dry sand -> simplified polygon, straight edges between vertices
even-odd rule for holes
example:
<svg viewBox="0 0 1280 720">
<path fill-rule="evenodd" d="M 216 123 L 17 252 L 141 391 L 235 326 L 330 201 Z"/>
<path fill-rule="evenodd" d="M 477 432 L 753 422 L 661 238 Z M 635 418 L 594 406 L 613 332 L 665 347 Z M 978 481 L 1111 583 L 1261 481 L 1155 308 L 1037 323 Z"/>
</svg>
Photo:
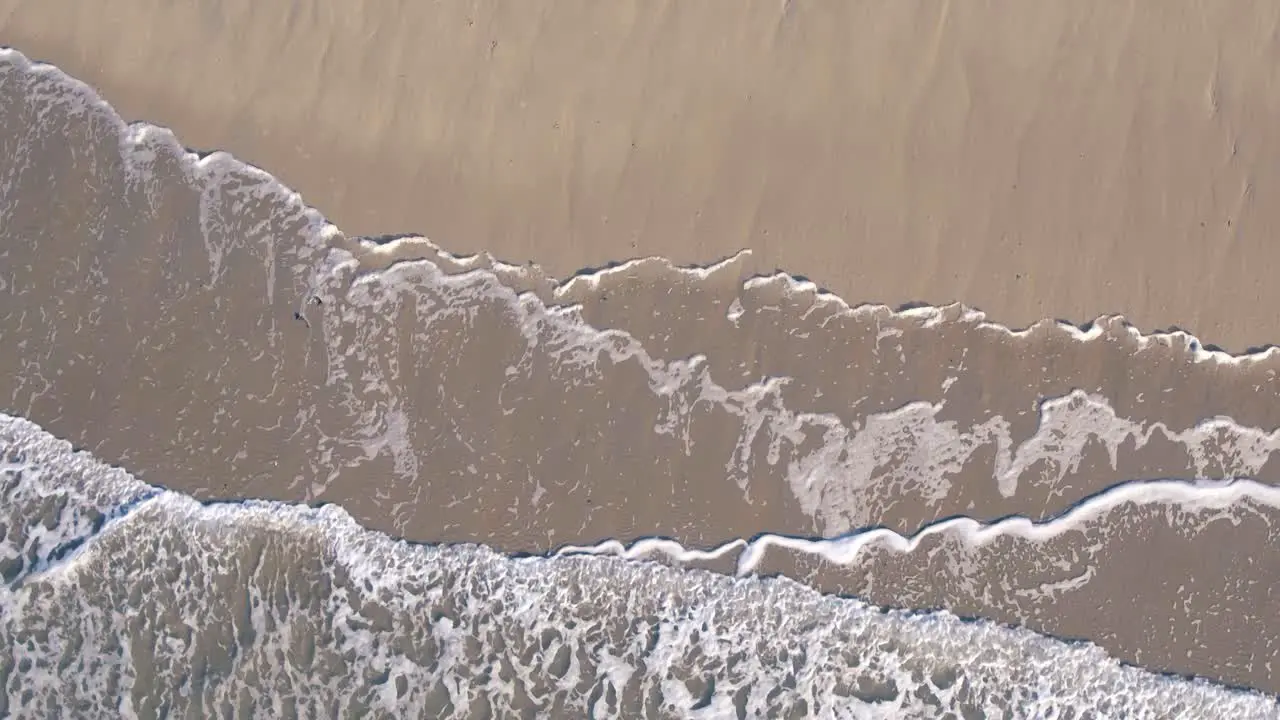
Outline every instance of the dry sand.
<svg viewBox="0 0 1280 720">
<path fill-rule="evenodd" d="M 226 149 L 275 173 L 350 234 L 422 232 L 455 251 L 488 250 L 505 260 L 538 262 L 557 276 L 620 258 L 656 254 L 682 262 L 707 262 L 750 246 L 757 267 L 802 273 L 853 301 L 963 303 L 1019 327 L 1049 316 L 1081 322 L 1119 311 L 1147 330 L 1179 325 L 1235 351 L 1280 337 L 1280 284 L 1269 282 L 1278 209 L 1265 210 L 1280 181 L 1278 7 L 1264 2 L 1067 3 L 819 2 L 662 2 L 392 3 L 131 0 L 103 5 L 64 0 L 0 0 L 0 39 L 99 87 L 125 117 L 170 125 L 191 146 Z"/>
</svg>

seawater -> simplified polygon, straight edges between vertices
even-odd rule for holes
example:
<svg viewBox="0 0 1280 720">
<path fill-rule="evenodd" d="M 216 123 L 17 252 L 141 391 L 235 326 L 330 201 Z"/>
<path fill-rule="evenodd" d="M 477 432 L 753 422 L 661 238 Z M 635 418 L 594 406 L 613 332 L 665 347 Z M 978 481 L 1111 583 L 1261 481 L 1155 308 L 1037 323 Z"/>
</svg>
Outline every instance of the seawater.
<svg viewBox="0 0 1280 720">
<path fill-rule="evenodd" d="M 538 717 L 829 717 L 833 718 L 1276 717 L 1274 699 L 1124 667 L 1097 648 L 940 613 L 887 612 L 854 600 L 825 596 L 786 579 L 746 579 L 611 558 L 512 558 L 478 545 L 415 545 L 361 528 L 343 509 L 254 501 L 210 505 L 142 483 L 16 417 L 0 418 L 4 520 L 1 646 L 4 713 L 17 717 Z"/>
</svg>

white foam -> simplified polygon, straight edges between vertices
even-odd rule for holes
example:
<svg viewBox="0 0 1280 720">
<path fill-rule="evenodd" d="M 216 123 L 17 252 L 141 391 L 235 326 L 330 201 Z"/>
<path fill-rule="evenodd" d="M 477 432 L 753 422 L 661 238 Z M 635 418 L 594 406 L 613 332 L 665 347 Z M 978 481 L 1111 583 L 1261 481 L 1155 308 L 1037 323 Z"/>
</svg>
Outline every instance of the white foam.
<svg viewBox="0 0 1280 720">
<path fill-rule="evenodd" d="M 740 318 L 741 318 L 745 311 L 742 305 L 740 298 L 734 298 L 726 312 L 726 318 L 736 326 L 738 326 Z"/>
<path fill-rule="evenodd" d="M 963 709 L 1013 717 L 1089 716 L 1274 718 L 1275 699 L 1124 667 L 1090 644 L 1068 644 L 1023 631 L 936 613 L 882 612 L 859 601 L 822 596 L 791 581 L 744 579 L 601 558 L 510 559 L 476 546 L 416 547 L 361 528 L 340 507 L 309 508 L 265 502 L 203 505 L 174 492 L 151 494 L 86 541 L 74 563 L 59 564 L 0 599 L 0 644 L 24 672 L 21 692 L 7 684 L 9 708 L 43 715 L 78 704 L 117 708 L 129 702 L 139 667 L 130 647 L 146 647 L 151 698 L 178 714 L 226 702 L 251 714 L 280 714 L 284 697 L 298 702 L 300 712 L 350 714 L 374 708 L 406 716 L 464 714 L 484 704 L 499 715 L 525 706 L 606 717 L 636 716 L 620 698 L 650 698 L 645 710 L 660 716 L 693 717 L 781 716 L 796 712 L 815 717 L 848 718 L 934 716 Z M 89 488 L 113 474 L 24 422 L 0 415 L 4 451 L 22 445 L 22 483 L 78 483 Z M 196 693 L 189 670 L 221 642 L 236 646 L 229 671 L 207 667 Z M 261 557 L 266 551 L 300 559 L 297 579 L 288 582 Z M 689 682 L 715 680 L 706 698 Z"/>
<path fill-rule="evenodd" d="M 712 379 L 703 356 L 669 362 L 652 356 L 635 337 L 616 329 L 599 330 L 585 323 L 577 306 L 548 306 L 532 293 L 518 294 L 486 270 L 449 273 L 427 260 L 403 261 L 379 272 L 360 272 L 360 261 L 353 256 L 332 266 L 335 279 L 324 292 L 326 333 L 336 338 L 352 331 L 370 341 L 389 335 L 380 318 L 397 318 L 400 306 L 414 306 L 420 319 L 472 314 L 480 307 L 497 307 L 519 331 L 528 347 L 554 359 L 562 369 L 574 371 L 578 382 L 589 381 L 605 356 L 614 364 L 636 363 L 648 374 L 650 391 L 667 405 L 654 430 L 690 441 L 689 426 L 695 408 L 711 406 L 742 423 L 734 453 L 725 463 L 726 474 L 747 494 L 753 479 L 780 470 L 792 492 L 823 534 L 838 535 L 872 523 L 894 504 L 909 499 L 939 508 L 954 491 L 952 481 L 981 447 L 996 446 L 993 481 L 1005 497 L 1016 497 L 1020 478 L 1042 460 L 1052 469 L 1035 481 L 1051 494 L 1066 494 L 1061 481 L 1076 470 L 1089 444 L 1102 442 L 1116 467 L 1119 449 L 1129 439 L 1140 449 L 1156 432 L 1181 445 L 1199 476 L 1255 475 L 1280 446 L 1280 435 L 1239 425 L 1229 418 L 1215 418 L 1177 432 L 1157 423 L 1149 425 L 1119 417 L 1102 396 L 1077 392 L 1042 403 L 1038 434 L 1015 446 L 1005 419 L 994 415 L 967 428 L 936 417 L 943 404 L 912 403 L 849 425 L 836 415 L 793 411 L 783 404 L 781 392 L 788 378 L 770 378 L 732 391 Z M 344 366 L 349 356 L 360 370 L 364 392 L 384 397 L 388 413 L 397 405 L 389 380 L 368 361 L 364 340 L 331 346 L 331 381 L 355 375 Z M 800 448 L 811 436 L 824 438 L 820 448 L 805 451 Z M 414 347 L 431 347 L 430 336 L 423 331 L 413 339 Z M 766 440 L 763 458 L 754 451 L 760 439 Z"/>
<path fill-rule="evenodd" d="M 990 320 L 983 311 L 958 303 L 939 306 L 927 305 L 898 309 L 883 304 L 869 303 L 853 305 L 838 295 L 822 289 L 811 281 L 798 279 L 784 272 L 750 278 L 744 284 L 744 290 L 771 288 L 792 295 L 812 297 L 814 303 L 832 307 L 839 314 L 857 317 L 876 317 L 906 320 L 925 328 L 932 327 L 944 322 L 973 325 L 975 329 L 992 332 L 1015 341 L 1023 341 L 1034 333 L 1054 328 L 1076 342 L 1086 343 L 1095 342 L 1110 337 L 1128 338 L 1139 352 L 1155 347 L 1175 347 L 1184 349 L 1193 362 L 1240 366 L 1268 362 L 1280 355 L 1280 347 L 1272 345 L 1235 354 L 1220 350 L 1209 350 L 1197 336 L 1181 330 L 1145 334 L 1120 314 L 1103 314 L 1081 327 L 1062 321 L 1045 319 L 1019 330 Z"/>
<path fill-rule="evenodd" d="M 679 281 L 703 282 L 737 265 L 752 255 L 751 249 L 743 249 L 733 255 L 706 266 L 687 265 L 678 267 L 665 258 L 654 256 L 633 259 L 595 271 L 575 274 L 555 287 L 555 295 L 556 299 L 576 297 L 583 290 L 594 291 L 604 283 L 618 277 L 624 278 L 648 267 L 656 267 L 674 276 Z"/>
<path fill-rule="evenodd" d="M 1145 333 L 1120 314 L 1104 314 L 1081 326 L 1062 321 L 1045 319 L 1021 329 L 1013 328 L 989 319 L 985 312 L 959 303 L 894 308 L 881 302 L 852 304 L 837 294 L 822 288 L 814 282 L 781 271 L 770 274 L 753 276 L 743 281 L 742 290 L 747 293 L 763 289 L 779 290 L 787 295 L 810 298 L 814 305 L 832 308 L 838 314 L 853 317 L 876 317 L 912 323 L 926 329 L 944 322 L 971 325 L 976 329 L 995 333 L 1014 341 L 1023 341 L 1034 333 L 1054 328 L 1078 343 L 1096 342 L 1110 336 L 1131 340 L 1139 352 L 1155 347 L 1176 347 L 1185 349 L 1193 362 L 1205 362 L 1236 366 L 1268 362 L 1280 354 L 1280 347 L 1270 346 L 1238 353 L 1207 349 L 1201 338 L 1182 330 Z M 647 267 L 658 267 L 674 275 L 677 280 L 702 281 L 733 267 L 752 255 L 749 248 L 706 266 L 678 265 L 660 256 L 639 257 L 598 269 L 577 272 L 557 284 L 552 295 L 558 300 L 577 297 L 584 291 L 593 291 L 614 278 L 625 277 Z M 514 273 L 528 273 L 530 267 L 499 262 L 486 252 L 462 256 L 445 250 L 436 243 L 422 236 L 414 236 L 390 243 L 378 244 L 366 241 L 368 251 L 394 254 L 403 251 L 401 243 L 424 242 L 437 252 L 464 267 L 497 268 Z M 734 321 L 743 314 L 740 297 L 735 299 L 740 308 L 729 317 Z"/>
<path fill-rule="evenodd" d="M 558 549 L 555 554 L 563 556 L 576 555 L 589 555 L 610 556 L 630 560 L 641 560 L 651 558 L 655 555 L 663 555 L 683 564 L 692 564 L 720 559 L 731 556 L 737 551 L 755 546 L 742 539 L 735 539 L 710 549 L 687 548 L 675 540 L 654 537 L 642 539 L 628 544 L 612 539 L 589 545 L 566 545 Z"/>
<path fill-rule="evenodd" d="M 1280 488 L 1250 480 L 1216 481 L 1193 481 L 1167 480 L 1124 483 L 1116 485 L 1075 505 L 1067 512 L 1047 522 L 1037 522 L 1025 517 L 1009 517 L 990 524 L 965 517 L 950 518 L 931 524 L 908 537 L 883 527 L 871 529 L 838 539 L 810 540 L 775 535 L 758 538 L 747 546 L 740 558 L 738 568 L 739 574 L 751 574 L 767 550 L 774 547 L 810 554 L 836 564 L 851 564 L 868 546 L 881 545 L 902 553 L 912 552 L 928 537 L 947 535 L 971 547 L 980 547 L 1002 536 L 1011 536 L 1038 542 L 1045 542 L 1069 532 L 1079 530 L 1126 505 L 1169 505 L 1185 511 L 1226 508 L 1246 499 L 1280 511 Z"/>
<path fill-rule="evenodd" d="M 868 547 L 879 546 L 901 553 L 910 553 L 928 538 L 945 535 L 971 548 L 979 548 L 1001 537 L 1015 537 L 1036 542 L 1045 542 L 1075 531 L 1080 531 L 1126 506 L 1167 506 L 1189 513 L 1211 510 L 1223 510 L 1247 501 L 1280 511 L 1280 488 L 1248 479 L 1191 481 L 1171 479 L 1120 483 L 1082 501 L 1056 517 L 1040 521 L 1018 515 L 989 523 L 962 516 L 936 521 L 907 536 L 884 527 L 862 530 L 840 538 L 814 539 L 765 533 L 750 541 L 736 538 L 713 548 L 686 548 L 678 542 L 665 538 L 646 538 L 627 544 L 614 540 L 588 545 L 566 545 L 556 552 L 563 555 L 609 555 L 631 560 L 663 555 L 679 563 L 690 564 L 729 556 L 741 550 L 736 570 L 741 577 L 754 574 L 768 549 L 777 548 L 809 555 L 837 565 L 851 565 Z"/>
</svg>

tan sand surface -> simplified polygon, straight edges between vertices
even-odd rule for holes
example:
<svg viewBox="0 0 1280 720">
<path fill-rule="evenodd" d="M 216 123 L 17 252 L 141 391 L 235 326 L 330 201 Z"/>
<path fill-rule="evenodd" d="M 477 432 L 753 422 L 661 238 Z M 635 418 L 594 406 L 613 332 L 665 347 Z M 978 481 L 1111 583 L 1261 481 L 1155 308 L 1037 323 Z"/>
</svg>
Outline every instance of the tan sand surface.
<svg viewBox="0 0 1280 720">
<path fill-rule="evenodd" d="M 1237 350 L 1280 337 L 1280 285 L 1270 282 L 1279 205 L 1268 202 L 1280 179 L 1280 146 L 1274 129 L 1280 105 L 1280 7 L 1266 2 L 804 2 L 519 2 L 393 3 L 129 0 L 107 4 L 66 0 L 0 0 L 0 40 L 98 86 L 124 116 L 169 125 L 191 146 L 226 149 L 273 172 L 351 234 L 423 232 L 456 252 L 484 249 L 516 262 L 534 260 L 558 275 L 625 257 L 654 254 L 703 263 L 750 246 L 756 268 L 802 273 L 854 301 L 968 303 L 1013 326 L 1052 316 L 1083 322 L 1105 312 L 1123 312 L 1144 329 L 1185 326 L 1207 341 Z"/>
</svg>

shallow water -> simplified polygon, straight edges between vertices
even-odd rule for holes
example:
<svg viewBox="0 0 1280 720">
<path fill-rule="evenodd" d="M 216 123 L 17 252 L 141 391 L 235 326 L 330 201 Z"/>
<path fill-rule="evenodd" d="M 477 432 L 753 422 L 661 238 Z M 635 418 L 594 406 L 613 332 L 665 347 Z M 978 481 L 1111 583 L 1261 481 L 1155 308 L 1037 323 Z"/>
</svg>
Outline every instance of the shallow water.
<svg viewBox="0 0 1280 720">
<path fill-rule="evenodd" d="M 11 506 L 6 683 L 10 712 L 77 697 L 98 710 L 128 706 L 140 716 L 246 711 L 316 715 L 411 706 L 423 714 L 492 710 L 670 716 L 870 716 L 1005 711 L 1016 717 L 1193 716 L 1217 702 L 1239 703 L 1241 716 L 1275 714 L 1272 700 L 1123 668 L 1104 654 L 1146 667 L 1280 693 L 1271 659 L 1280 651 L 1280 561 L 1274 549 L 1280 413 L 1273 389 L 1280 353 L 1221 354 L 1183 333 L 1146 335 L 1113 317 L 1081 329 L 1053 322 L 1014 332 L 963 306 L 907 310 L 851 305 L 791 276 L 743 278 L 738 257 L 701 269 L 646 258 L 556 282 L 537 268 L 451 255 L 425 238 L 349 239 L 268 174 L 220 153 L 196 157 L 163 128 L 126 124 L 89 89 L 52 68 L 0 50 L 0 407 L 131 471 L 150 487 L 66 453 L 7 477 Z M 907 616 L 816 593 L 815 589 L 898 608 L 938 608 L 1024 627 L 1016 631 L 934 615 Z M 54 445 L 20 420 L 7 419 L 10 444 Z M 63 687 L 56 667 L 79 667 L 84 688 Z M 377 532 L 428 543 L 480 543 L 487 547 L 398 545 Z M 1101 648 L 1061 644 L 1030 632 L 1090 640 Z M 575 557 L 584 551 L 658 562 Z M 503 555 L 560 552 L 553 560 Z"/>
</svg>

